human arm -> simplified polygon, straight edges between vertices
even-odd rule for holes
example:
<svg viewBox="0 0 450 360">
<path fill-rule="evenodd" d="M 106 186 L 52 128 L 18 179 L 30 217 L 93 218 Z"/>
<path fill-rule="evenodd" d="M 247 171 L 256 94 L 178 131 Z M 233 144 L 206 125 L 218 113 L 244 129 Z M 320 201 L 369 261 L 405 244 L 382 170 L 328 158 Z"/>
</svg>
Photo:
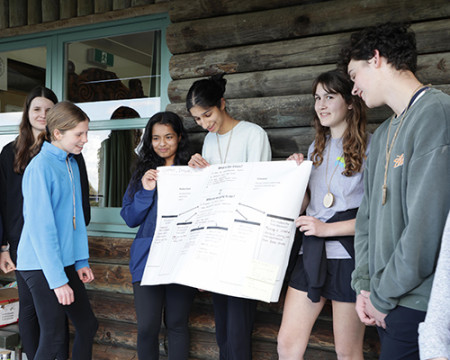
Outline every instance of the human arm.
<svg viewBox="0 0 450 360">
<path fill-rule="evenodd" d="M 72 289 L 67 283 L 63 285 L 54 289 L 54 291 L 58 300 L 58 302 L 62 305 L 69 305 L 73 303 L 74 301 L 74 294 Z"/>
<path fill-rule="evenodd" d="M 308 236 L 313 235 L 319 237 L 349 236 L 354 235 L 355 231 L 355 219 L 353 219 L 331 223 L 327 223 L 319 220 L 311 216 L 299 216 L 295 221 L 296 226 L 298 227 L 301 232 Z"/>
<path fill-rule="evenodd" d="M 152 190 L 146 190 L 144 187 L 144 181 L 149 189 L 153 180 L 148 177 L 144 174 L 139 184 L 138 184 L 136 192 L 132 195 L 132 190 L 130 184 L 124 196 L 122 208 L 120 214 L 129 227 L 135 227 L 141 225 L 144 221 L 155 199 L 156 190 L 154 186 Z"/>
<path fill-rule="evenodd" d="M 193 168 L 204 168 L 210 165 L 199 153 L 195 153 L 197 154 L 192 155 L 190 161 L 189 159 L 188 166 L 189 166 Z"/>
</svg>

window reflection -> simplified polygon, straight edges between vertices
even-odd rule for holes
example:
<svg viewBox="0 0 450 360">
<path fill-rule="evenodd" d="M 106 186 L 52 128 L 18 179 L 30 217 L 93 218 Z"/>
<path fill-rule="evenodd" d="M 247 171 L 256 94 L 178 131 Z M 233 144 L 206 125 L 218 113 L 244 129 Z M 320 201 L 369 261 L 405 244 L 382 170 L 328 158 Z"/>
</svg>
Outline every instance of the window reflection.
<svg viewBox="0 0 450 360">
<path fill-rule="evenodd" d="M 160 90 L 161 66 L 160 62 L 161 32 L 158 30 L 71 43 L 67 44 L 65 95 L 67 99 L 74 102 L 84 110 L 92 121 L 111 120 L 111 129 L 118 127 L 122 130 L 94 130 L 89 132 L 89 141 L 85 146 L 83 152 L 87 166 L 90 185 L 91 205 L 101 207 L 121 207 L 123 195 L 131 177 L 131 169 L 136 156 L 135 149 L 139 143 L 142 133 L 141 129 L 128 129 L 122 120 L 119 127 L 114 125 L 114 119 L 149 118 L 160 109 Z"/>
<path fill-rule="evenodd" d="M 135 34 L 125 35 L 73 43 L 67 44 L 66 89 L 66 95 L 67 99 L 76 103 L 106 102 L 111 100 L 148 98 L 160 96 L 160 79 L 161 75 L 160 64 L 161 31 L 151 31 Z M 104 120 L 108 117 L 101 118 L 91 118 L 91 120 Z"/>
<path fill-rule="evenodd" d="M 90 185 L 90 194 L 91 206 L 106 207 L 121 207 L 124 194 L 131 178 L 133 165 L 136 159 L 136 154 L 135 150 L 141 141 L 142 129 L 131 129 L 129 130 L 102 130 L 89 132 L 89 142 L 84 146 L 83 153 L 86 163 Z M 140 118 L 139 114 L 133 109 L 129 107 L 121 106 L 111 115 L 111 120 L 117 119 Z"/>
<path fill-rule="evenodd" d="M 0 53 L 0 112 L 3 113 L 0 117 L 0 125 L 17 125 L 21 119 L 21 113 L 26 96 L 35 86 L 41 85 L 45 85 L 46 73 L 46 47 L 37 47 L 35 48 L 8 51 Z"/>
</svg>

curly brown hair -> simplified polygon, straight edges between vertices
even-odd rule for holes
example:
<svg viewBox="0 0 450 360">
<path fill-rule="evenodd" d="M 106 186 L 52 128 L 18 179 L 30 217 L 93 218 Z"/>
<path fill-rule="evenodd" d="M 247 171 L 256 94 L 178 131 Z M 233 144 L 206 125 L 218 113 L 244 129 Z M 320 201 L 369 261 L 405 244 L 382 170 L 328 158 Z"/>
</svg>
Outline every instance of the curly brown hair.
<svg viewBox="0 0 450 360">
<path fill-rule="evenodd" d="M 348 105 L 351 106 L 345 119 L 348 125 L 343 135 L 343 150 L 345 162 L 345 168 L 342 174 L 349 177 L 362 170 L 363 161 L 366 157 L 367 142 L 366 123 L 366 109 L 362 100 L 358 97 L 351 94 L 353 85 L 346 73 L 336 69 L 323 73 L 316 78 L 313 84 L 312 91 L 314 97 L 317 87 L 320 83 L 326 91 L 333 94 L 340 94 Z M 314 149 L 311 156 L 314 166 L 318 166 L 322 164 L 323 160 L 323 152 L 331 135 L 329 127 L 322 126 L 316 112 L 313 123 L 315 130 L 315 140 Z"/>
</svg>

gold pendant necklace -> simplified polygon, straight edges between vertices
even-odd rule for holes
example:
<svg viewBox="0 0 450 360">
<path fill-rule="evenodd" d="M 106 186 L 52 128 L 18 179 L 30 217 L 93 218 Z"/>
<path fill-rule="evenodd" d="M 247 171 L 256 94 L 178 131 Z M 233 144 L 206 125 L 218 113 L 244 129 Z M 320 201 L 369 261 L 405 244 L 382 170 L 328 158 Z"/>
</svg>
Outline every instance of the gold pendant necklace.
<svg viewBox="0 0 450 360">
<path fill-rule="evenodd" d="M 406 114 L 413 103 L 414 103 L 416 94 L 422 91 L 423 86 L 420 82 L 420 84 L 413 92 L 407 107 L 403 112 L 400 122 L 394 134 L 390 144 L 389 143 L 389 139 L 391 128 L 392 122 L 394 118 L 394 115 L 391 117 L 388 130 L 386 146 L 386 157 L 384 177 L 384 182 L 382 188 L 382 205 L 385 205 L 387 200 L 387 176 L 389 163 L 392 150 L 395 144 L 396 139 Z"/>
<path fill-rule="evenodd" d="M 334 196 L 330 190 L 330 187 L 332 179 L 336 171 L 339 166 L 339 161 L 338 163 L 335 167 L 335 168 L 328 183 L 327 182 L 328 174 L 328 170 L 329 160 L 331 149 L 332 143 L 331 145 L 331 140 L 330 138 L 329 149 L 328 147 L 327 157 L 325 183 L 327 187 L 327 192 L 324 197 L 323 199 L 323 203 L 324 207 L 329 208 L 334 204 Z"/>
</svg>

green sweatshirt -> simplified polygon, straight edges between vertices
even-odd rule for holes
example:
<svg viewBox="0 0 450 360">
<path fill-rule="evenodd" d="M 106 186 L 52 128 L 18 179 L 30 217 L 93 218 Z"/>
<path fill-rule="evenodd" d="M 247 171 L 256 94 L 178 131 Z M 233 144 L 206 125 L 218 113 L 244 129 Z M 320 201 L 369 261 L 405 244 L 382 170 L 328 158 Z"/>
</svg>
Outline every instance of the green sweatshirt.
<svg viewBox="0 0 450 360">
<path fill-rule="evenodd" d="M 385 121 L 375 132 L 371 141 L 371 149 L 364 174 L 365 192 L 356 220 L 355 248 L 356 268 L 352 275 L 352 286 L 358 295 L 361 289 L 371 291 L 371 301 L 375 308 L 384 313 L 388 313 L 398 305 L 426 312 L 439 251 L 441 239 L 450 202 L 450 161 L 449 154 L 450 122 L 450 96 L 435 89 L 430 89 L 417 99 L 407 112 L 391 153 L 387 176 L 387 203 L 382 206 L 382 189 L 384 178 L 389 120 Z M 400 117 L 393 120 L 390 133 L 389 145 L 400 122 Z"/>
</svg>

